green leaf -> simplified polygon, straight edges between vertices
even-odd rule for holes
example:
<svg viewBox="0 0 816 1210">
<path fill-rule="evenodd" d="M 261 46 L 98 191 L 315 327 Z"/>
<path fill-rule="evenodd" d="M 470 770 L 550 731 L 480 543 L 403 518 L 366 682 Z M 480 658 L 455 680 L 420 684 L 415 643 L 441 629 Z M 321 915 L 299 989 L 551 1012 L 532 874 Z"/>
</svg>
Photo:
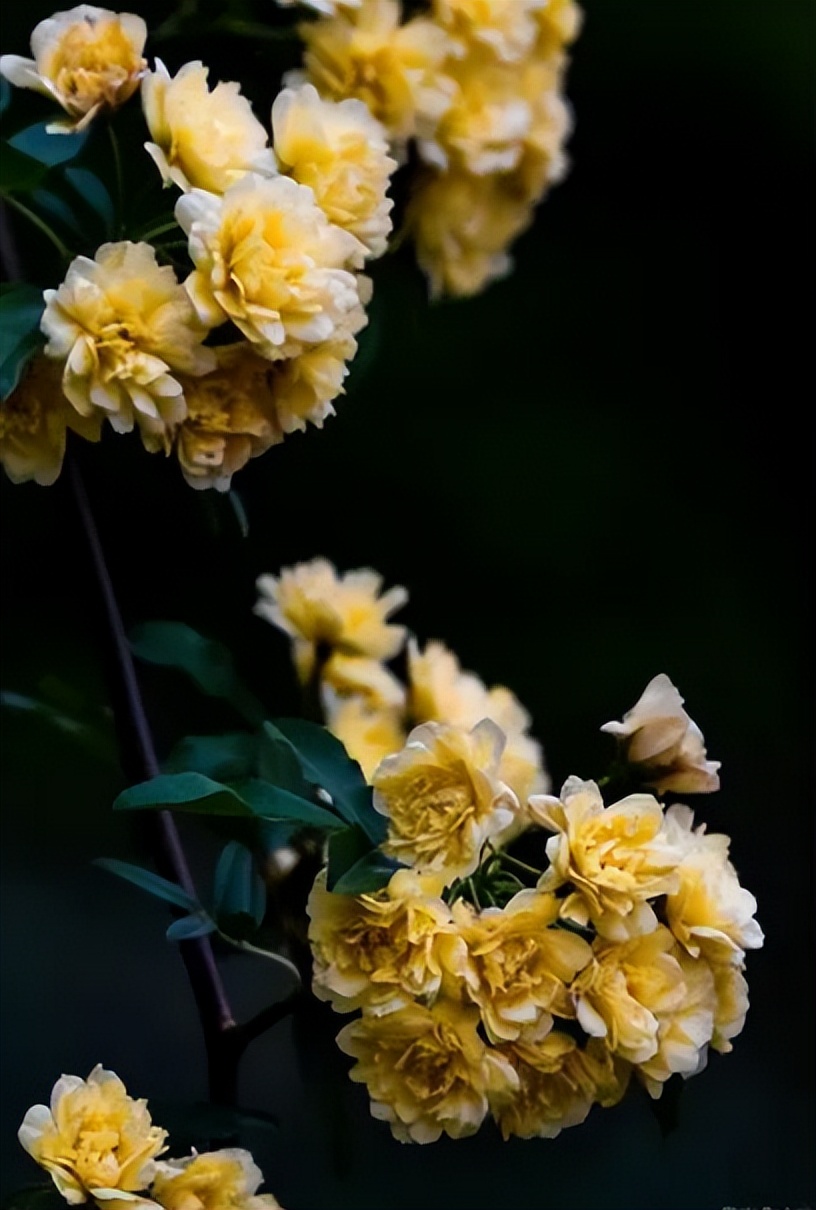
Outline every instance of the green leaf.
<svg viewBox="0 0 816 1210">
<path fill-rule="evenodd" d="M 330 835 L 328 842 L 328 858 L 327 887 L 330 891 L 334 890 L 336 882 L 362 858 L 372 851 L 371 842 L 362 830 L 356 826 L 345 828 Z"/>
<path fill-rule="evenodd" d="M 166 809 L 201 814 L 248 816 L 256 813 L 234 790 L 194 771 L 174 774 L 164 774 L 130 787 L 118 795 L 112 807 L 117 810 L 152 809 Z"/>
<path fill-rule="evenodd" d="M 227 782 L 249 777 L 255 772 L 258 753 L 258 736 L 246 732 L 225 733 L 227 734 L 185 737 L 173 749 L 162 766 L 165 773 L 196 772 L 221 782 Z"/>
<path fill-rule="evenodd" d="M 371 798 L 371 792 L 358 763 L 350 758 L 342 744 L 325 727 L 301 719 L 283 718 L 274 720 L 269 725 L 282 734 L 297 750 L 304 777 L 329 793 L 338 812 L 349 824 L 358 825 L 375 845 L 384 839 L 387 829 L 385 819 L 374 810 Z"/>
<path fill-rule="evenodd" d="M 272 785 L 259 779 L 250 779 L 235 784 L 232 788 L 242 801 L 248 805 L 256 815 L 268 820 L 293 820 L 305 826 L 328 830 L 343 829 L 344 821 L 327 808 L 315 804 L 280 787 Z"/>
<path fill-rule="evenodd" d="M 12 90 L 9 81 L 4 77 L 0 77 L 0 117 L 6 112 L 11 100 Z"/>
<path fill-rule="evenodd" d="M 0 289 L 0 398 L 6 399 L 18 384 L 26 363 L 36 350 L 42 345 L 44 338 L 40 330 L 40 320 L 45 306 L 42 291 L 33 285 L 25 283 L 4 283 Z"/>
<path fill-rule="evenodd" d="M 264 721 L 258 740 L 258 775 L 264 780 L 296 794 L 306 797 L 310 795 L 310 784 L 304 776 L 299 755 L 292 743 L 270 721 Z"/>
<path fill-rule="evenodd" d="M 19 150 L 4 140 L 0 146 L 0 194 L 5 195 L 30 192 L 38 186 L 45 176 L 48 170 L 42 162 Z"/>
<path fill-rule="evenodd" d="M 67 167 L 63 173 L 67 182 L 103 225 L 104 234 L 109 237 L 113 232 L 115 224 L 115 209 L 110 193 L 100 178 L 88 169 L 77 167 Z"/>
<path fill-rule="evenodd" d="M 66 163 L 77 157 L 84 147 L 89 134 L 88 130 L 73 134 L 51 134 L 45 129 L 50 122 L 42 121 L 21 130 L 9 139 L 9 145 L 13 148 L 47 167 L 52 167 Z"/>
<path fill-rule="evenodd" d="M 74 716 L 48 702 L 9 690 L 0 690 L 0 707 L 12 710 L 24 715 L 29 715 L 34 719 L 56 729 L 80 745 L 97 758 L 108 763 L 116 763 L 116 753 L 112 734 L 106 727 L 107 720 L 100 720 L 101 725 L 97 726 Z"/>
<path fill-rule="evenodd" d="M 56 223 L 61 224 L 74 239 L 84 241 L 86 237 L 81 224 L 71 208 L 65 200 L 57 194 L 45 188 L 38 188 L 31 195 L 31 201 L 36 210 L 48 219 L 52 226 Z"/>
<path fill-rule="evenodd" d="M 395 871 L 405 867 L 400 863 L 388 857 L 378 849 L 374 849 L 355 863 L 336 881 L 331 889 L 338 894 L 358 895 L 378 890 L 387 885 Z"/>
<path fill-rule="evenodd" d="M 266 892 L 265 885 L 257 870 L 253 854 L 246 846 L 234 840 L 224 848 L 217 864 L 214 879 L 214 894 L 213 911 L 228 933 L 235 934 L 227 925 L 234 917 L 247 916 L 256 927 L 261 925 L 266 909 Z"/>
<path fill-rule="evenodd" d="M 216 923 L 202 909 L 194 913 L 175 921 L 168 927 L 165 935 L 168 940 L 178 942 L 195 939 L 216 931 Z"/>
<path fill-rule="evenodd" d="M 176 668 L 186 673 L 205 694 L 227 701 L 254 726 L 260 725 L 266 713 L 257 698 L 242 684 L 229 651 L 222 643 L 206 638 L 184 623 L 168 621 L 154 621 L 139 625 L 131 632 L 130 639 L 132 650 L 141 659 L 154 664 Z"/>
<path fill-rule="evenodd" d="M 144 868 L 117 859 L 105 858 L 96 858 L 92 864 L 108 871 L 148 892 L 154 896 L 191 912 L 200 910 L 200 904 L 180 886 Z"/>
</svg>

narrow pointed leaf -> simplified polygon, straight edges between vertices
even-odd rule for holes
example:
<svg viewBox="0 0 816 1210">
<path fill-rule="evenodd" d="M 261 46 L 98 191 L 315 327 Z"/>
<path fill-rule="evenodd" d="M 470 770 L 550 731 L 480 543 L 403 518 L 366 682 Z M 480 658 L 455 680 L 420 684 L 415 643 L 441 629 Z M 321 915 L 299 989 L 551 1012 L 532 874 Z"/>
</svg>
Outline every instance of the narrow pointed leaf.
<svg viewBox="0 0 816 1210">
<path fill-rule="evenodd" d="M 195 939 L 216 931 L 216 923 L 202 910 L 173 922 L 166 931 L 167 940 L 178 942 Z"/>
<path fill-rule="evenodd" d="M 42 165 L 49 167 L 67 163 L 77 157 L 83 149 L 89 134 L 87 130 L 72 134 L 49 133 L 46 128 L 49 123 L 42 121 L 25 128 L 9 138 L 9 146 L 30 157 Z"/>
<path fill-rule="evenodd" d="M 258 737 L 248 732 L 236 732 L 214 735 L 185 737 L 175 746 L 162 766 L 165 773 L 196 772 L 221 782 L 233 781 L 252 776 L 255 772 L 258 752 Z"/>
<path fill-rule="evenodd" d="M 16 387 L 28 360 L 45 341 L 39 327 L 44 307 L 43 291 L 27 283 L 4 284 L 0 292 L 0 398 L 5 399 Z"/>
<path fill-rule="evenodd" d="M 310 793 L 310 784 L 304 776 L 298 752 L 290 741 L 270 721 L 265 721 L 258 738 L 258 774 L 260 778 L 293 793 L 308 797 Z"/>
<path fill-rule="evenodd" d="M 359 826 L 345 828 L 330 835 L 328 845 L 327 889 L 332 891 L 340 878 L 360 860 L 372 850 L 371 842 Z"/>
<path fill-rule="evenodd" d="M 105 858 L 94 859 L 93 864 L 114 874 L 156 897 L 192 912 L 198 911 L 201 905 L 180 886 L 144 868 L 117 859 Z"/>
<path fill-rule="evenodd" d="M 164 774 L 126 789 L 115 800 L 113 806 L 116 810 L 165 809 L 201 814 L 248 816 L 256 813 L 232 789 L 194 771 L 175 774 Z"/>
<path fill-rule="evenodd" d="M 331 889 L 336 893 L 355 895 L 373 892 L 386 886 L 395 872 L 404 866 L 383 854 L 379 849 L 374 849 L 351 866 L 336 882 Z"/>
<path fill-rule="evenodd" d="M 327 808 L 319 806 L 286 790 L 258 779 L 250 779 L 235 784 L 232 788 L 234 792 L 256 815 L 269 820 L 291 820 L 307 826 L 325 830 L 344 829 L 344 821 Z"/>
<path fill-rule="evenodd" d="M 217 864 L 214 879 L 214 894 L 213 911 L 218 919 L 246 915 L 258 927 L 262 921 L 266 908 L 266 893 L 263 881 L 258 873 L 252 852 L 243 844 L 233 840 L 224 848 Z"/>
</svg>

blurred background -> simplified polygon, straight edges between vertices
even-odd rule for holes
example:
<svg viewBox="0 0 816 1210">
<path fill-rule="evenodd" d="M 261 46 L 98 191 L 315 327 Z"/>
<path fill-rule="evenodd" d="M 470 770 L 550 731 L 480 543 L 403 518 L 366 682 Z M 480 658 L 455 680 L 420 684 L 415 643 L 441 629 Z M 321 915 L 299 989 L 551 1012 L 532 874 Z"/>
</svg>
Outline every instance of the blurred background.
<svg viewBox="0 0 816 1210">
<path fill-rule="evenodd" d="M 722 793 L 693 804 L 711 831 L 728 832 L 740 880 L 757 896 L 766 948 L 747 957 L 751 1010 L 733 1051 L 686 1085 L 673 1131 L 665 1132 L 641 1094 L 552 1140 L 502 1142 L 490 1128 L 465 1141 L 402 1148 L 369 1114 L 366 1090 L 345 1080 L 346 1061 L 325 1037 L 296 1052 L 288 1022 L 255 1043 L 242 1066 L 241 1105 L 253 1114 L 241 1134 L 286 1210 L 648 1210 L 814 1206 L 813 705 L 813 5 L 805 0 L 691 0 L 683 5 L 636 0 L 588 0 L 567 84 L 576 119 L 569 176 L 540 207 L 534 227 L 515 245 L 515 273 L 474 300 L 431 305 L 409 248 L 374 264 L 374 308 L 335 418 L 254 461 L 234 480 L 247 525 L 224 497 L 190 491 L 172 462 L 145 456 L 134 439 L 85 448 L 84 471 L 126 624 L 157 618 L 180 619 L 225 642 L 272 713 L 293 710 L 294 684 L 284 640 L 252 613 L 257 575 L 323 554 L 343 570 L 370 565 L 411 592 L 400 618 L 422 639 L 441 638 L 488 683 L 508 684 L 531 712 L 557 788 L 568 774 L 597 775 L 610 753 L 599 726 L 630 708 L 654 673 L 668 673 L 722 768 Z M 206 1094 L 203 1053 L 190 992 L 160 904 L 90 865 L 95 856 L 147 859 L 131 820 L 109 810 L 125 781 L 116 756 L 105 626 L 74 503 L 65 479 L 51 489 L 2 483 L 2 690 L 49 698 L 59 712 L 88 724 L 74 734 L 17 710 L 2 712 L 2 1175 L 5 1194 L 40 1176 L 15 1139 L 20 1119 L 64 1071 L 86 1076 L 97 1061 L 116 1071 L 164 1125 Z M 179 735 L 231 724 L 170 672 L 143 668 L 143 688 L 161 756 Z M 161 48 L 170 68 L 199 55 L 224 79 L 256 74 L 258 112 L 265 118 L 287 52 L 262 75 L 264 48 L 202 41 L 201 46 Z M 239 1009 L 264 1003 L 283 989 L 270 965 L 228 955 L 223 969 Z M 30 29 L 51 10 L 39 0 L 4 16 L 3 51 L 27 54 Z M 184 822 L 197 876 L 210 877 L 208 845 Z M 167 10 L 138 5 L 150 24 Z"/>
</svg>

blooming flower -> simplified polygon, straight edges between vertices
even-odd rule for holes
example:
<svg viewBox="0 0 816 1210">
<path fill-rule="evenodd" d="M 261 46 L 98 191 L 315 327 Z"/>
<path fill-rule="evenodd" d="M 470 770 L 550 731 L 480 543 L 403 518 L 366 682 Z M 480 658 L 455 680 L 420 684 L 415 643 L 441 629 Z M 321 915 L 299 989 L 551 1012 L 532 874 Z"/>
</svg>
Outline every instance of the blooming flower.
<svg viewBox="0 0 816 1210">
<path fill-rule="evenodd" d="M 404 642 L 405 627 L 386 623 L 386 619 L 407 601 L 407 592 L 402 586 L 393 587 L 381 596 L 382 576 L 368 568 L 347 572 L 340 576 L 328 560 L 320 558 L 282 569 L 279 577 L 264 574 L 256 581 L 260 596 L 254 612 L 293 638 L 296 665 L 302 680 L 307 681 L 312 674 L 318 643 L 351 655 L 363 655 L 378 660 L 389 659 L 399 651 Z"/>
<path fill-rule="evenodd" d="M 512 4 L 504 0 L 433 0 L 432 10 L 436 20 L 467 48 L 474 42 L 487 48 L 500 61 L 516 63 L 532 49 L 539 31 L 533 15 L 546 7 L 548 0 L 513 0 Z"/>
<path fill-rule="evenodd" d="M 115 109 L 129 99 L 137 88 L 147 65 L 142 54 L 148 31 L 144 19 L 132 13 L 116 13 L 90 5 L 82 4 L 68 11 L 57 13 L 36 25 L 31 37 L 32 60 L 11 54 L 0 57 L 0 73 L 14 85 L 35 90 L 52 98 L 70 115 L 70 120 L 52 123 L 47 128 L 50 133 L 66 133 L 83 129 L 101 111 Z"/>
<path fill-rule="evenodd" d="M 60 1193 L 69 1204 L 80 1204 L 91 1198 L 121 1207 L 127 1202 L 115 1196 L 117 1190 L 124 1195 L 146 1189 L 156 1168 L 153 1160 L 164 1148 L 166 1132 L 153 1125 L 144 1100 L 135 1100 L 128 1095 L 122 1081 L 112 1072 L 97 1065 L 86 1079 L 64 1074 L 52 1089 L 50 1106 L 36 1105 L 28 1110 L 18 1133 L 22 1146 L 50 1175 Z"/>
<path fill-rule="evenodd" d="M 670 952 L 680 968 L 683 979 L 683 993 L 674 1007 L 667 1006 L 658 1011 L 657 1049 L 654 1054 L 638 1067 L 637 1074 L 651 1096 L 656 1099 L 661 1096 L 664 1083 L 673 1074 L 681 1074 L 686 1078 L 698 1073 L 706 1063 L 708 1043 L 712 1040 L 716 1007 L 716 998 L 713 976 L 706 963 L 692 960 L 678 945 Z"/>
<path fill-rule="evenodd" d="M 306 347 L 296 356 L 278 363 L 277 390 L 279 419 L 284 432 L 305 431 L 308 421 L 321 429 L 327 417 L 336 414 L 332 402 L 344 392 L 343 382 L 348 373 L 348 363 L 355 356 L 358 346 L 354 335 L 365 326 L 367 319 L 363 306 L 363 295 L 368 296 L 367 281 L 362 275 L 357 275 L 357 286 L 360 293 L 360 304 L 347 313 L 331 339 Z"/>
<path fill-rule="evenodd" d="M 341 333 L 347 316 L 361 306 L 357 278 L 344 267 L 358 257 L 359 243 L 353 236 L 332 225 L 316 204 L 311 190 L 283 176 L 267 178 L 249 172 L 220 197 L 196 188 L 179 198 L 174 213 L 189 239 L 189 253 L 196 267 L 185 284 L 201 320 L 212 327 L 231 319 L 262 355 L 272 360 L 299 355 L 307 346 L 331 339 Z"/>
<path fill-rule="evenodd" d="M 298 88 L 286 88 L 277 97 L 272 108 L 272 123 L 275 154 L 280 171 L 312 189 L 317 203 L 332 223 L 356 236 L 365 247 L 367 257 L 379 257 L 385 252 L 392 225 L 390 214 L 394 203 L 385 193 L 398 163 L 389 156 L 385 130 L 362 101 L 355 99 L 339 101 L 323 100 L 312 85 L 305 84 Z"/>
<path fill-rule="evenodd" d="M 327 727 L 341 742 L 350 756 L 359 763 L 366 778 L 369 782 L 375 770 L 383 758 L 401 749 L 405 741 L 405 734 L 401 719 L 401 712 L 392 708 L 372 707 L 364 697 L 354 696 L 345 698 L 331 698 L 327 713 Z"/>
<path fill-rule="evenodd" d="M 142 86 L 142 101 L 145 118 L 153 141 L 144 145 L 167 183 L 172 182 L 185 192 L 195 186 L 219 195 L 250 171 L 270 175 L 275 172 L 275 161 L 265 129 L 253 114 L 249 101 L 240 94 L 240 84 L 220 81 L 210 92 L 207 85 L 208 69 L 199 61 L 187 63 L 172 78 L 161 60 L 156 59 L 154 72 L 146 74 Z"/>
<path fill-rule="evenodd" d="M 81 256 L 72 261 L 61 287 L 44 291 L 46 305 L 40 326 L 49 339 L 44 352 L 64 363 L 62 390 L 79 415 L 106 414 L 115 430 L 124 433 L 138 424 L 146 445 L 153 448 L 169 445 L 169 432 L 186 414 L 182 385 L 171 370 L 197 376 L 215 367 L 215 354 L 201 344 L 207 333 L 197 318 L 184 289 L 177 281 L 171 267 L 159 267 L 153 248 L 145 243 L 124 242 L 101 245 L 93 260 Z"/>
<path fill-rule="evenodd" d="M 366 1016 L 343 1027 L 337 1039 L 340 1050 L 358 1060 L 349 1073 L 352 1080 L 366 1084 L 372 1101 L 372 1116 L 389 1122 L 394 1137 L 403 1142 L 434 1143 L 444 1133 L 455 1139 L 476 1133 L 491 1105 L 498 1106 L 519 1084 L 509 1060 L 485 1046 L 478 1035 L 479 1011 L 449 1000 L 440 1000 L 431 1008 L 415 1004 L 381 1016 Z"/>
<path fill-rule="evenodd" d="M 457 932 L 449 907 L 439 897 L 440 879 L 400 870 L 393 875 L 386 890 L 356 897 L 330 893 L 325 886 L 325 874 L 319 875 L 310 895 L 307 909 L 310 919 L 309 934 L 314 960 L 313 990 L 320 999 L 329 1000 L 337 1011 L 348 1012 L 360 1007 L 376 1012 L 390 1012 L 409 1005 L 418 997 L 434 998 L 441 988 L 445 971 L 454 976 L 461 974 L 468 955 L 465 944 Z"/>
<path fill-rule="evenodd" d="M 489 1039 L 493 1042 L 512 1040 L 534 1029 L 539 1037 L 552 1022 L 551 1011 L 567 1018 L 574 1012 L 565 987 L 592 958 L 592 950 L 586 941 L 563 929 L 550 927 L 558 918 L 559 906 L 555 896 L 529 889 L 518 892 L 502 909 L 488 908 L 476 914 L 462 899 L 453 904 L 453 916 L 467 945 L 469 961 L 475 976 L 468 984 L 469 997 L 479 1006 Z"/>
<path fill-rule="evenodd" d="M 357 655 L 350 655 L 335 650 L 325 662 L 321 671 L 321 689 L 324 705 L 328 705 L 330 696 L 345 697 L 352 696 L 365 699 L 372 707 L 398 708 L 404 705 L 405 691 L 400 681 L 380 661 Z"/>
<path fill-rule="evenodd" d="M 606 808 L 596 783 L 573 777 L 565 782 L 560 799 L 544 795 L 530 797 L 528 808 L 533 819 L 556 834 L 547 843 L 546 852 L 551 864 L 538 883 L 541 890 L 555 890 L 570 882 L 574 888 L 562 902 L 561 915 L 585 926 L 590 920 L 605 939 L 623 941 L 655 929 L 657 921 L 649 899 L 676 890 L 680 883 L 676 870 L 682 854 L 670 841 L 663 826 L 663 813 L 659 803 L 650 795 L 631 795 Z"/>
<path fill-rule="evenodd" d="M 644 783 L 660 792 L 701 793 L 716 791 L 719 787 L 719 762 L 708 761 L 701 731 L 683 709 L 683 699 L 666 674 L 660 674 L 650 681 L 637 703 L 624 715 L 623 722 L 607 722 L 600 730 L 616 736 L 621 741 L 625 760 L 638 767 L 644 778 Z"/>
<path fill-rule="evenodd" d="M 336 17 L 303 24 L 299 29 L 305 44 L 304 73 L 289 77 L 289 82 L 311 81 L 322 96 L 336 100 L 354 97 L 361 99 L 399 146 L 412 136 L 431 137 L 438 121 L 450 103 L 454 86 L 441 69 L 452 48 L 450 37 L 436 22 L 419 16 L 401 25 L 401 10 L 398 0 L 367 0 L 357 11 L 339 11 Z"/>
<path fill-rule="evenodd" d="M 389 834 L 384 849 L 396 858 L 415 865 L 419 870 L 444 871 L 450 878 L 471 874 L 477 867 L 483 842 L 505 831 L 518 817 L 518 798 L 498 776 L 504 741 L 503 732 L 491 721 L 485 718 L 470 731 L 457 727 L 431 723 L 413 729 L 402 751 L 384 759 L 372 777 L 374 807 L 389 819 Z"/>
<path fill-rule="evenodd" d="M 278 1201 L 270 1194 L 257 1195 L 256 1191 L 264 1177 L 247 1150 L 234 1148 L 204 1153 L 195 1153 L 183 1159 L 165 1161 L 158 1164 L 158 1172 L 150 1191 L 153 1198 L 165 1210 L 281 1210 Z"/>
<path fill-rule="evenodd" d="M 498 1048 L 499 1053 L 511 1063 L 519 1082 L 518 1091 L 494 1109 L 494 1116 L 506 1141 L 510 1136 L 555 1138 L 563 1129 L 582 1123 L 595 1102 L 607 1107 L 616 1104 L 626 1091 L 630 1069 L 593 1038 L 582 1050 L 566 1035 L 554 1029 L 544 1039 L 534 1043 L 523 1041 L 507 1043 Z"/>
<path fill-rule="evenodd" d="M 0 461 L 12 482 L 19 483 L 32 479 L 43 486 L 53 484 L 61 472 L 66 445 L 66 432 L 69 428 L 87 440 L 99 441 L 102 419 L 100 414 L 88 417 L 80 416 L 63 395 L 61 384 L 61 367 L 51 359 L 38 355 L 29 362 L 17 387 L 0 405 Z"/>
<path fill-rule="evenodd" d="M 721 1053 L 729 1053 L 733 1048 L 730 1040 L 739 1035 L 744 1025 L 749 1005 L 747 982 L 741 972 L 741 968 L 731 963 L 713 963 L 710 968 L 714 981 L 714 993 L 715 997 L 713 1034 L 711 1040 L 711 1047 Z M 684 956 L 684 963 L 693 963 L 693 959 Z"/>
</svg>

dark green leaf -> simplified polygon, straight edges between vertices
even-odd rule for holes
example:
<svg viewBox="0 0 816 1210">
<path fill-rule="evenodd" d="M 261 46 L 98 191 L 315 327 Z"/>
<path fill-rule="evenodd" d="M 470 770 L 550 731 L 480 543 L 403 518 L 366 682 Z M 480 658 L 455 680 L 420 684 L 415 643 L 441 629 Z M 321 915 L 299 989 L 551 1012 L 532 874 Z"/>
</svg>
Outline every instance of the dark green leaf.
<svg viewBox="0 0 816 1210">
<path fill-rule="evenodd" d="M 328 843 L 328 860 L 327 887 L 330 891 L 334 890 L 337 881 L 361 859 L 372 850 L 371 842 L 358 826 L 345 828 L 330 835 Z"/>
<path fill-rule="evenodd" d="M 344 828 L 343 820 L 328 809 L 317 805 L 286 790 L 257 779 L 250 779 L 235 784 L 232 788 L 242 801 L 248 805 L 255 814 L 269 820 L 292 820 L 305 826 L 328 830 Z"/>
<path fill-rule="evenodd" d="M 4 77 L 0 77 L 0 117 L 5 113 L 10 103 L 12 92 L 10 82 Z"/>
<path fill-rule="evenodd" d="M 17 386 L 27 361 L 42 344 L 44 339 L 39 327 L 44 307 L 43 291 L 32 285 L 24 283 L 11 284 L 4 283 L 0 295 L 0 398 L 5 399 Z"/>
<path fill-rule="evenodd" d="M 35 209 L 49 221 L 52 226 L 56 223 L 61 225 L 75 239 L 83 240 L 85 236 L 81 224 L 71 208 L 63 198 L 50 190 L 43 188 L 38 188 L 31 195 L 31 201 Z"/>
<path fill-rule="evenodd" d="M 154 621 L 137 626 L 132 632 L 130 638 L 132 649 L 139 658 L 158 665 L 173 667 L 185 672 L 204 693 L 227 701 L 255 727 L 262 722 L 265 712 L 259 701 L 241 682 L 228 649 L 218 641 L 206 638 L 184 623 L 168 621 Z"/>
<path fill-rule="evenodd" d="M 30 126 L 20 131 L 9 139 L 9 145 L 44 166 L 51 167 L 68 162 L 77 157 L 84 147 L 88 137 L 88 130 L 73 134 L 49 134 L 45 127 L 51 123 L 43 121 Z"/>
<path fill-rule="evenodd" d="M 202 910 L 173 922 L 168 928 L 165 935 L 168 940 L 178 942 L 195 939 L 211 933 L 216 930 L 215 922 Z"/>
<path fill-rule="evenodd" d="M 66 180 L 102 224 L 103 233 L 107 238 L 113 233 L 115 222 L 115 209 L 108 189 L 96 174 L 85 168 L 71 167 L 65 169 L 64 175 Z"/>
<path fill-rule="evenodd" d="M 258 736 L 245 732 L 185 737 L 176 745 L 163 765 L 163 772 L 172 773 L 194 771 L 221 782 L 232 781 L 252 776 L 255 771 L 258 751 Z"/>
<path fill-rule="evenodd" d="M 45 701 L 8 690 L 0 690 L 0 706 L 25 714 L 58 730 L 75 741 L 98 758 L 111 763 L 116 759 L 112 734 L 97 726 L 77 718 Z"/>
<path fill-rule="evenodd" d="M 375 891 L 387 885 L 395 871 L 404 867 L 399 863 L 388 857 L 378 849 L 374 849 L 359 860 L 338 879 L 331 889 L 338 894 L 358 895 Z"/>
<path fill-rule="evenodd" d="M 264 780 L 296 794 L 306 797 L 310 795 L 310 784 L 304 776 L 298 752 L 287 738 L 270 721 L 265 721 L 260 732 L 258 744 L 258 775 Z"/>
<path fill-rule="evenodd" d="M 26 154 L 4 141 L 0 147 L 0 194 L 4 195 L 30 192 L 38 186 L 45 176 L 48 170 L 46 166 L 38 160 Z"/>
<path fill-rule="evenodd" d="M 180 886 L 144 868 L 117 859 L 99 858 L 94 860 L 93 864 L 112 873 L 163 900 L 194 913 L 200 909 L 200 904 Z"/>
<path fill-rule="evenodd" d="M 246 915 L 255 926 L 260 926 L 266 911 L 266 894 L 265 885 L 257 870 L 253 854 L 247 847 L 234 840 L 224 848 L 217 864 L 214 879 L 214 896 L 213 911 L 218 919 Z M 223 923 L 226 932 L 236 935 L 233 929 L 228 928 L 225 919 Z"/>
<path fill-rule="evenodd" d="M 175 774 L 164 774 L 126 789 L 114 801 L 113 808 L 120 810 L 149 809 L 167 809 L 202 814 L 247 816 L 255 813 L 234 790 L 198 773 L 192 771 Z"/>
</svg>

